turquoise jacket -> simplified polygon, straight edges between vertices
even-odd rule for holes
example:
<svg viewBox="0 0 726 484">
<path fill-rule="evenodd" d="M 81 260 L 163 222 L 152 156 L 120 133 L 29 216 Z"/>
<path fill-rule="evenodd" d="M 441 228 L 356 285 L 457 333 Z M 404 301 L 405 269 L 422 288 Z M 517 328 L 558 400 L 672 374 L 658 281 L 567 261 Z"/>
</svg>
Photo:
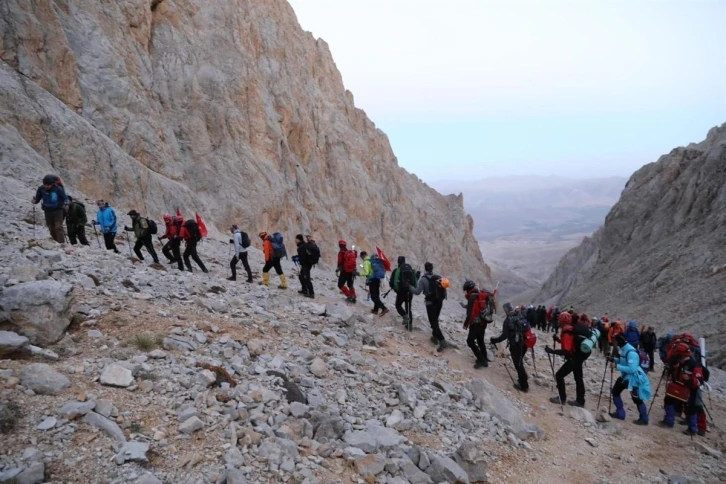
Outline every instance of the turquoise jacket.
<svg viewBox="0 0 726 484">
<path fill-rule="evenodd" d="M 98 224 L 101 228 L 101 233 L 117 233 L 117 222 L 116 215 L 114 211 L 110 206 L 107 205 L 103 208 L 98 210 L 96 219 Z"/>
<path fill-rule="evenodd" d="M 650 382 L 640 365 L 640 354 L 631 344 L 627 343 L 620 349 L 621 356 L 616 360 L 617 370 L 621 372 L 621 377 L 628 385 L 628 391 L 636 390 L 640 399 L 644 401 L 649 401 L 651 397 L 651 389 Z"/>
</svg>

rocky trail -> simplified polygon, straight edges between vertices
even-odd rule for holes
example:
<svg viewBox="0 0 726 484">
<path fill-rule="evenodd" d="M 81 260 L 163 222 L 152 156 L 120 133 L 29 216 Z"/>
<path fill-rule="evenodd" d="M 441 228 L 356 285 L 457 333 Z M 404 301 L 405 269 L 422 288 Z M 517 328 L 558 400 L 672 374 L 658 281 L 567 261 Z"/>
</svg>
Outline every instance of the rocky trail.
<svg viewBox="0 0 726 484">
<path fill-rule="evenodd" d="M 652 424 L 644 428 L 632 425 L 633 404 L 626 422 L 602 421 L 595 408 L 605 360 L 594 354 L 587 363 L 588 411 L 551 405 L 551 373 L 543 348 L 548 335 L 539 333 L 536 375 L 529 356 L 530 393 L 517 393 L 502 364 L 514 371 L 508 359 L 495 359 L 487 369 L 475 370 L 461 322 L 458 287 L 452 289 L 441 319 L 444 333 L 461 348 L 437 353 L 432 345 L 421 297 L 414 300 L 415 331 L 405 332 L 388 296 L 389 316 L 375 318 L 363 296 L 355 306 L 346 305 L 336 291 L 333 269 L 323 266 L 312 271 L 318 297 L 313 301 L 297 295 L 294 277 L 288 291 L 279 290 L 273 274 L 270 287 L 226 281 L 227 241 L 206 240 L 199 251 L 211 274 L 182 272 L 89 247 L 60 246 L 49 240 L 33 239 L 30 224 L 10 221 L 0 243 L 2 329 L 28 334 L 30 340 L 7 332 L 0 335 L 0 376 L 0 427 L 3 444 L 0 454 L 0 482 L 218 483 L 263 482 L 327 483 L 536 482 L 548 483 L 717 482 L 726 480 L 722 431 L 712 426 L 709 435 L 691 440 L 677 429 L 667 430 L 654 425 L 661 417 L 660 398 L 653 407 Z M 711 412 L 720 428 L 726 412 L 723 372 L 714 370 Z M 250 251 L 253 270 L 263 265 L 260 251 Z M 291 276 L 295 269 L 287 261 L 283 268 Z M 487 338 L 500 328 L 499 322 L 487 331 Z"/>
</svg>

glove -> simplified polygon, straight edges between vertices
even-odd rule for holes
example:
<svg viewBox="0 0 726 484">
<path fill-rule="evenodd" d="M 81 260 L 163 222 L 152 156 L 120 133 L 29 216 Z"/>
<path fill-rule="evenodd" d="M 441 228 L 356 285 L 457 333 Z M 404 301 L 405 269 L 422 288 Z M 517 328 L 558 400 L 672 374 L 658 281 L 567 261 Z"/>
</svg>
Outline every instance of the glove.
<svg viewBox="0 0 726 484">
<path fill-rule="evenodd" d="M 466 309 L 467 308 L 467 304 L 463 302 L 461 302 L 460 305 L 461 307 Z"/>
<path fill-rule="evenodd" d="M 98 222 L 94 220 L 92 221 L 92 225 L 98 225 Z"/>
<path fill-rule="evenodd" d="M 490 338 L 489 342 L 490 342 L 491 345 L 495 345 L 496 344 L 494 338 Z"/>
<path fill-rule="evenodd" d="M 130 231 L 133 229 L 128 228 L 130 227 L 124 226 L 124 230 L 126 231 Z"/>
<path fill-rule="evenodd" d="M 360 275 L 359 271 L 356 270 L 354 273 L 355 277 L 359 277 Z"/>
<path fill-rule="evenodd" d="M 234 242 L 233 238 L 232 240 L 231 238 L 229 241 L 230 244 L 233 244 Z"/>
<path fill-rule="evenodd" d="M 555 351 L 547 345 L 545 347 L 545 352 L 549 354 L 551 354 Z"/>
<path fill-rule="evenodd" d="M 339 277 L 340 273 L 340 270 L 337 269 L 335 272 L 336 277 Z"/>
</svg>

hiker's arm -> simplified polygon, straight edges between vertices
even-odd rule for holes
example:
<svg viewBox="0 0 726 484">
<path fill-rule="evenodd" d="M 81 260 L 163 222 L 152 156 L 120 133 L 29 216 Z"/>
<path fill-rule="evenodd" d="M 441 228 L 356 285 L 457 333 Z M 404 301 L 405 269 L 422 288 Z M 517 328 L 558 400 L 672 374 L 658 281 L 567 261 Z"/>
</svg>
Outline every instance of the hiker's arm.
<svg viewBox="0 0 726 484">
<path fill-rule="evenodd" d="M 425 289 L 425 285 L 427 285 L 428 280 L 424 277 L 421 277 L 418 282 L 418 285 L 414 288 L 413 286 L 409 286 L 409 289 L 412 294 L 416 295 L 420 295 Z"/>
<path fill-rule="evenodd" d="M 617 365 L 616 369 L 621 372 L 625 374 L 632 374 L 636 372 L 638 367 L 640 363 L 640 359 L 638 354 L 636 350 L 631 350 L 625 358 L 624 363 L 622 357 L 620 361 Z"/>
</svg>

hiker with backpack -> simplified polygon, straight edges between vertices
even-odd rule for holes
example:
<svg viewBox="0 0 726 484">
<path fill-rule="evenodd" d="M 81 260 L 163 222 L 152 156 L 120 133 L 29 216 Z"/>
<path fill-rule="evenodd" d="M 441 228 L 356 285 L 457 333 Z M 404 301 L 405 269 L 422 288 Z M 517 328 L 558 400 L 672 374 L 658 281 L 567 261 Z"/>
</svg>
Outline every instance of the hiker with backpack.
<svg viewBox="0 0 726 484">
<path fill-rule="evenodd" d="M 66 225 L 70 244 L 75 246 L 78 241 L 81 245 L 90 246 L 85 234 L 85 225 L 87 222 L 87 217 L 85 205 L 79 201 L 74 199 L 70 196 L 68 196 L 69 206 L 66 216 Z"/>
<path fill-rule="evenodd" d="M 140 250 L 144 246 L 152 258 L 155 264 L 159 263 L 158 257 L 153 245 L 152 235 L 156 233 L 156 224 L 147 218 L 143 217 L 135 210 L 131 210 L 127 215 L 131 217 L 132 223 L 132 227 L 125 226 L 124 228 L 126 232 L 133 231 L 137 240 L 136 241 L 133 250 L 139 260 L 143 261 L 144 258 Z"/>
<path fill-rule="evenodd" d="M 448 279 L 443 278 L 439 275 L 433 273 L 433 264 L 427 261 L 424 265 L 424 275 L 420 277 L 416 287 L 408 286 L 412 295 L 417 295 L 424 294 L 424 301 L 428 318 L 432 331 L 431 342 L 438 345 L 437 351 L 440 352 L 449 346 L 440 328 L 439 319 L 443 304 L 447 297 L 447 289 L 449 285 Z"/>
<path fill-rule="evenodd" d="M 485 332 L 489 323 L 493 322 L 494 306 L 493 294 L 478 289 L 473 281 L 467 280 L 463 286 L 466 302 L 466 316 L 463 328 L 468 331 L 467 343 L 476 358 L 475 369 L 485 368 L 488 367 L 488 357 L 485 342 Z"/>
<path fill-rule="evenodd" d="M 666 394 L 664 402 L 665 416 L 659 425 L 670 428 L 675 426 L 675 416 L 685 409 L 686 421 L 688 427 L 684 433 L 688 435 L 706 435 L 706 421 L 701 388 L 708 379 L 708 369 L 703 365 L 699 343 L 689 332 L 681 335 L 671 335 L 665 343 L 664 371 L 667 376 Z"/>
<path fill-rule="evenodd" d="M 649 425 L 648 409 L 645 402 L 650 400 L 651 396 L 650 381 L 640 365 L 640 357 L 638 351 L 630 345 L 623 334 L 617 334 L 613 339 L 619 348 L 620 356 L 610 358 L 611 369 L 616 369 L 621 372 L 612 389 L 612 400 L 616 408 L 615 412 L 610 413 L 610 417 L 625 421 L 626 413 L 621 393 L 625 390 L 629 391 L 639 413 L 639 418 L 633 422 L 637 425 Z"/>
<path fill-rule="evenodd" d="M 641 333 L 640 341 L 642 349 L 645 351 L 649 359 L 649 366 L 648 371 L 654 371 L 654 353 L 656 348 L 657 342 L 657 336 L 654 330 L 654 326 L 648 326 L 646 330 Z"/>
<path fill-rule="evenodd" d="M 641 334 L 637 327 L 636 321 L 630 320 L 628 326 L 624 332 L 626 339 L 631 346 L 637 350 L 640 348 L 640 336 Z"/>
<path fill-rule="evenodd" d="M 599 336 L 598 330 L 592 330 L 589 326 L 587 317 L 583 315 L 575 325 L 572 321 L 572 316 L 568 313 L 562 313 L 559 317 L 560 336 L 554 335 L 554 341 L 561 344 L 561 349 L 555 349 L 545 346 L 545 352 L 552 355 L 557 355 L 565 357 L 565 362 L 557 372 L 555 376 L 559 396 L 551 398 L 550 402 L 561 405 L 566 404 L 584 408 L 586 390 L 583 375 L 583 364 L 590 356 Z M 569 373 L 573 373 L 576 386 L 576 400 L 567 402 L 565 378 Z"/>
<path fill-rule="evenodd" d="M 248 249 L 251 244 L 251 240 L 248 234 L 240 230 L 237 225 L 232 225 L 230 229 L 233 235 L 233 239 L 230 239 L 230 243 L 234 245 L 234 255 L 230 262 L 231 276 L 227 279 L 231 281 L 236 281 L 236 267 L 238 262 L 242 261 L 243 266 L 247 274 L 247 283 L 251 283 L 253 282 L 251 269 L 248 260 Z"/>
<path fill-rule="evenodd" d="M 502 334 L 500 336 L 491 338 L 490 342 L 493 346 L 507 339 L 510 351 L 510 355 L 518 376 L 518 384 L 515 384 L 515 388 L 527 394 L 529 388 L 528 383 L 528 377 L 524 364 L 524 358 L 526 350 L 525 341 L 525 335 L 529 327 L 529 323 L 520 311 L 515 311 L 510 303 L 508 302 L 503 305 L 506 316 L 503 326 Z"/>
<path fill-rule="evenodd" d="M 265 264 L 263 267 L 262 281 L 260 281 L 259 285 L 269 286 L 269 282 L 270 278 L 269 273 L 270 269 L 274 268 L 281 281 L 278 289 L 287 289 L 287 280 L 281 266 L 281 259 L 287 255 L 282 238 L 281 233 L 275 233 L 271 236 L 265 231 L 259 233 L 259 237 L 263 242 L 263 251 L 265 259 Z"/>
<path fill-rule="evenodd" d="M 336 273 L 338 276 L 338 288 L 346 297 L 346 302 L 352 303 L 356 303 L 357 299 L 356 291 L 354 285 L 354 279 L 356 274 L 357 260 L 358 255 L 353 246 L 353 250 L 348 250 L 346 241 L 342 239 L 338 241 L 339 249 L 337 260 L 337 268 Z"/>
<path fill-rule="evenodd" d="M 619 317 L 616 321 L 611 324 L 608 334 L 608 343 L 610 347 L 616 346 L 614 339 L 616 335 L 623 334 L 624 330 L 621 319 Z"/>
<path fill-rule="evenodd" d="M 299 293 L 308 298 L 315 298 L 315 293 L 311 278 L 311 272 L 313 265 L 317 264 L 320 258 L 320 251 L 317 245 L 311 237 L 304 238 L 302 234 L 297 234 L 295 239 L 297 246 L 297 254 L 300 265 L 299 278 L 301 286 Z"/>
<path fill-rule="evenodd" d="M 163 217 L 165 224 L 165 232 L 159 239 L 160 241 L 167 239 L 166 243 L 162 248 L 162 253 L 168 260 L 168 264 L 181 263 L 182 259 L 178 243 L 180 227 L 170 214 L 164 214 Z"/>
<path fill-rule="evenodd" d="M 104 241 L 105 246 L 107 250 L 113 250 L 116 255 L 120 253 L 115 244 L 115 239 L 117 232 L 117 218 L 114 210 L 108 203 L 103 200 L 97 200 L 96 204 L 98 208 L 96 219 L 93 223 L 94 225 L 99 225 Z"/>
<path fill-rule="evenodd" d="M 369 256 L 366 251 L 361 251 L 360 256 L 363 262 L 363 267 L 360 276 L 364 277 L 374 306 L 371 312 L 375 315 L 379 315 L 379 310 L 381 310 L 381 317 L 389 313 L 389 310 L 381 300 L 380 293 L 381 281 L 385 279 L 386 270 L 382 260 L 375 254 Z"/>
<path fill-rule="evenodd" d="M 390 288 L 396 294 L 395 307 L 397 312 L 402 318 L 404 324 L 406 324 L 407 318 L 407 314 L 405 308 L 409 306 L 413 296 L 409 290 L 405 290 L 401 287 L 399 287 L 400 276 L 399 271 L 401 266 L 406 263 L 405 256 L 398 256 L 397 261 L 397 267 L 392 272 L 389 281 Z"/>
<path fill-rule="evenodd" d="M 33 205 L 41 202 L 41 208 L 45 216 L 45 220 L 51 236 L 58 243 L 65 243 L 65 234 L 63 230 L 63 225 L 64 213 L 69 209 L 69 200 L 62 186 L 56 183 L 59 178 L 55 175 L 46 175 L 43 179 L 42 184 L 37 190 L 35 196 L 30 200 Z"/>
<path fill-rule="evenodd" d="M 559 323 L 559 316 L 561 313 L 559 307 L 555 306 L 555 307 L 552 313 L 552 319 L 551 323 L 552 331 L 555 335 L 558 333 Z"/>
<path fill-rule="evenodd" d="M 205 273 L 209 272 L 199 257 L 197 250 L 197 244 L 203 239 L 197 221 L 194 219 L 189 219 L 181 225 L 180 234 L 181 240 L 184 240 L 185 244 L 185 250 L 183 254 L 183 260 L 186 267 L 189 272 L 194 272 L 190 262 L 190 258 L 194 260 L 201 270 Z M 180 270 L 185 270 L 182 266 L 180 261 Z"/>
</svg>

